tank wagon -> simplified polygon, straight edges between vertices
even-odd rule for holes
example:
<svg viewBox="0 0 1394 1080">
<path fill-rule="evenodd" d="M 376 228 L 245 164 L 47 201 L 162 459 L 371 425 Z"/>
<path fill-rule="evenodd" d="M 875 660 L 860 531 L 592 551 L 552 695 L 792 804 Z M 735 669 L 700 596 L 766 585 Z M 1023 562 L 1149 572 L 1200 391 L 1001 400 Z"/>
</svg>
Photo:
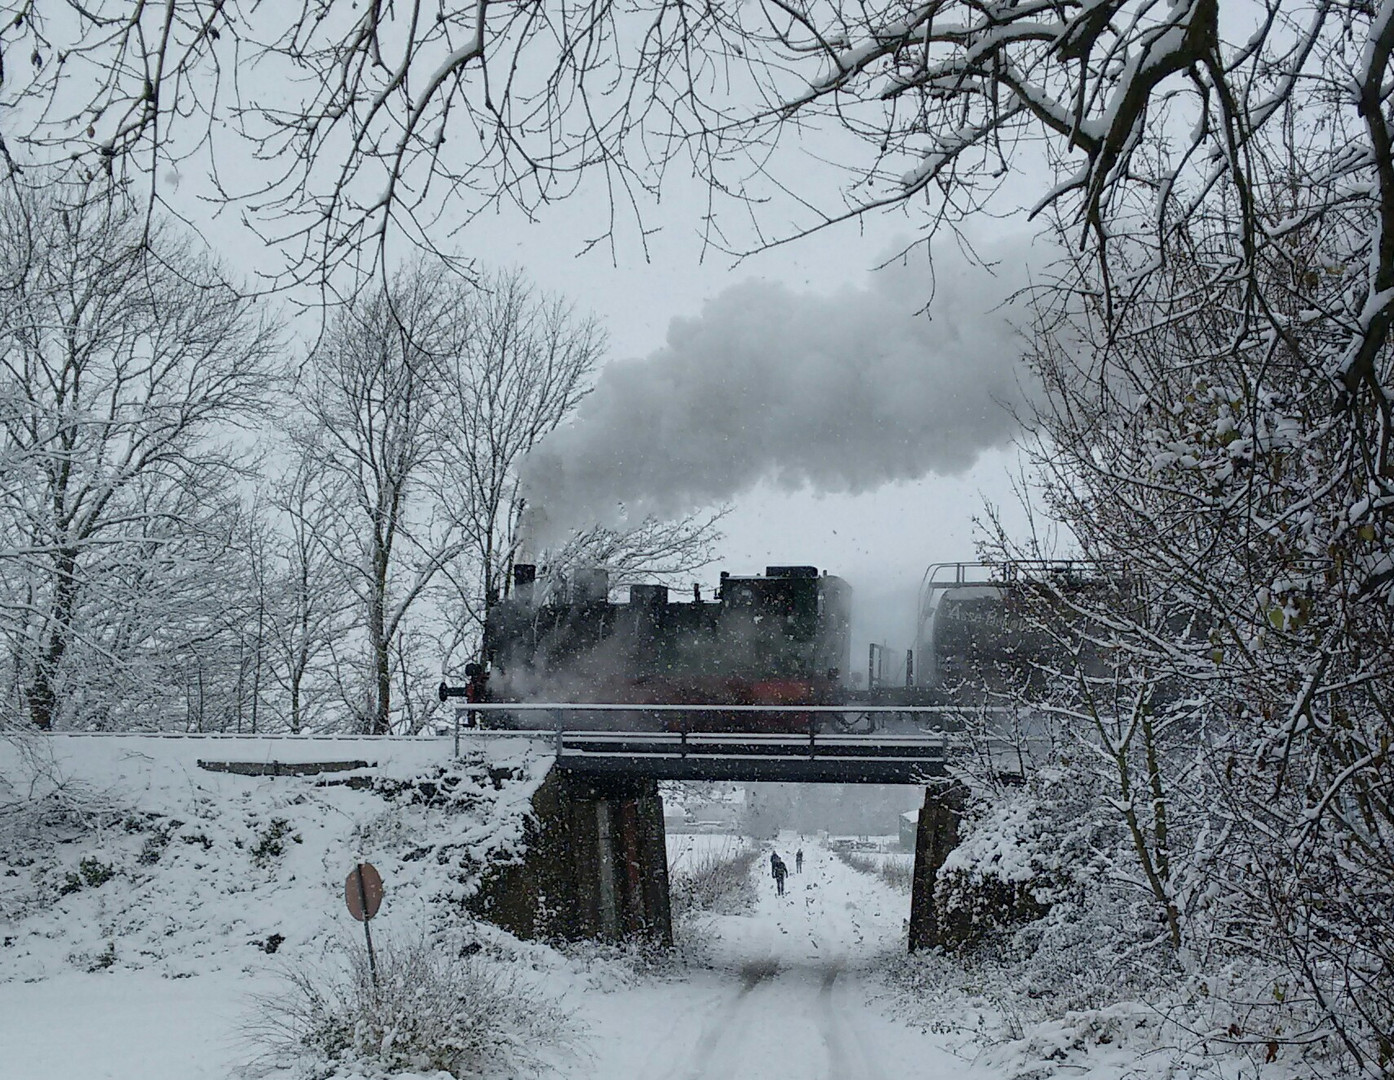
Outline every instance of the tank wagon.
<svg viewBox="0 0 1394 1080">
<path fill-rule="evenodd" d="M 968 705 L 1037 698 L 1041 695 L 1045 670 L 1082 661 L 1090 674 L 1102 670 L 1087 643 L 1083 653 L 1072 658 L 1060 653 L 1060 640 L 1070 637 L 1063 624 L 1074 617 L 1076 631 L 1081 626 L 1062 599 L 1070 596 L 1089 606 L 1113 600 L 1122 579 L 1119 569 L 1081 560 L 1020 560 L 1000 563 L 941 563 L 931 565 L 925 572 L 920 591 L 915 651 L 918 664 L 916 684 L 955 704 Z"/>
</svg>

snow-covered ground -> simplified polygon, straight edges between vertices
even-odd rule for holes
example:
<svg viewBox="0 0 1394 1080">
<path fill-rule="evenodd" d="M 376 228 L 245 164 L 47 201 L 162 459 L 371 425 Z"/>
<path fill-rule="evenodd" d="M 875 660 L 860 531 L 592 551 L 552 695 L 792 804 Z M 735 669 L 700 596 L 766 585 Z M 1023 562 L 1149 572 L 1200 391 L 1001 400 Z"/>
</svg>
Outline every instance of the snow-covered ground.
<svg viewBox="0 0 1394 1080">
<path fill-rule="evenodd" d="M 375 927 L 383 940 L 416 934 L 470 891 L 485 863 L 516 851 L 530 799 L 550 763 L 523 741 L 496 741 L 453 770 L 447 786 L 439 778 L 452 750 L 448 739 L 305 740 L 264 738 L 197 739 L 59 736 L 0 738 L 0 1079 L 163 1080 L 229 1076 L 254 1053 L 239 1034 L 254 995 L 277 991 L 289 966 L 324 962 L 339 945 L 362 939 L 343 901 L 344 878 L 360 855 L 375 864 L 386 881 L 386 900 Z M 367 761 L 372 768 L 317 777 L 244 776 L 200 768 L 200 760 L 247 762 Z"/>
<path fill-rule="evenodd" d="M 789 877 L 786 897 L 777 897 L 773 881 L 761 874 L 756 907 L 747 915 L 703 917 L 701 963 L 654 979 L 584 977 L 560 960 L 547 975 L 552 991 L 575 1012 L 580 1033 L 576 1051 L 558 1062 L 558 1073 L 572 1080 L 745 1077 L 952 1077 L 976 1075 L 939 1040 L 892 1020 L 876 998 L 887 993 L 873 975 L 880 958 L 901 948 L 906 901 L 872 879 L 849 870 L 828 852 L 806 840 L 804 873 Z M 241 964 L 226 956 L 186 979 L 147 969 L 63 970 L 37 982 L 13 980 L 0 984 L 0 1077 L 86 1080 L 195 1080 L 232 1077 L 253 1052 L 238 1032 L 252 996 L 275 989 L 279 964 L 254 949 Z M 700 837 L 704 847 L 727 838 Z"/>
<path fill-rule="evenodd" d="M 710 833 L 681 833 L 669 831 L 666 835 L 668 862 L 670 873 L 681 873 L 694 867 L 711 858 L 730 858 L 752 841 L 738 834 L 728 832 Z"/>
<path fill-rule="evenodd" d="M 373 931 L 381 942 L 402 941 L 449 923 L 484 961 L 573 1014 L 569 1045 L 543 1055 L 545 1075 L 566 1080 L 809 1080 L 976 1080 L 1066 1075 L 1094 1080 L 1182 1075 L 1159 1045 L 1157 1015 L 1138 1003 L 1057 1019 L 1015 1033 L 951 958 L 930 957 L 913 996 L 886 971 L 902 962 L 909 897 L 877 875 L 855 871 L 817 840 L 786 835 L 759 847 L 753 904 L 734 913 L 687 916 L 676 961 L 649 965 L 605 947 L 556 951 L 472 922 L 454 902 L 471 891 L 485 862 L 516 852 L 530 795 L 548 765 L 523 742 L 502 741 L 442 773 L 449 745 L 435 740 L 369 740 L 340 747 L 338 756 L 371 761 L 375 767 L 326 785 L 313 777 L 252 777 L 204 771 L 198 760 L 323 760 L 324 747 L 281 740 L 66 739 L 0 741 L 0 1080 L 232 1080 L 258 1052 L 245 1033 L 255 998 L 283 989 L 285 972 L 335 961 L 361 931 L 342 906 L 343 875 L 360 854 L 380 867 L 388 896 Z M 669 861 L 678 870 L 753 842 L 727 835 L 673 835 Z M 768 872 L 771 848 L 792 867 L 799 846 L 806 860 L 780 897 Z M 1206 1077 L 1239 1074 L 1206 1066 Z"/>
<path fill-rule="evenodd" d="M 740 1080 L 751 1078 L 866 1080 L 913 1077 L 928 1079 L 985 1076 L 948 1048 L 953 1043 L 892 1019 L 885 987 L 875 974 L 885 960 L 903 950 L 908 901 L 874 878 L 852 871 L 816 842 L 785 835 L 773 846 L 792 868 L 794 850 L 801 845 L 806 855 L 803 874 L 790 874 L 782 898 L 768 874 L 768 859 L 759 863 L 758 901 L 748 914 L 708 916 L 701 921 L 701 965 L 686 969 L 681 979 L 587 996 L 583 1008 L 590 1032 L 590 1059 L 573 1065 L 568 1075 L 577 1079 L 622 1077 L 640 1080 Z"/>
<path fill-rule="evenodd" d="M 146 970 L 103 973 L 67 972 L 38 983 L 8 982 L 0 985 L 0 1076 L 8 1080 L 217 1080 L 235 1076 L 237 1067 L 251 1056 L 237 1033 L 252 994 L 273 990 L 276 980 L 264 969 L 217 969 L 179 981 Z"/>
<path fill-rule="evenodd" d="M 487 743 L 443 783 L 439 774 L 450 758 L 450 741 L 434 739 L 115 738 L 59 736 L 0 739 L 0 777 L 9 780 L 14 802 L 0 788 L 0 807 L 7 811 L 0 834 L 0 913 L 12 927 L 0 941 L 0 981 L 45 979 L 73 970 L 149 970 L 174 978 L 255 964 L 253 958 L 313 951 L 345 929 L 344 880 L 359 856 L 373 862 L 387 883 L 387 916 L 401 920 L 421 914 L 427 904 L 468 895 L 486 861 L 516 852 L 532 795 L 551 762 L 522 740 Z M 369 768 L 310 776 L 247 776 L 206 770 L 200 761 L 291 764 L 326 760 L 368 763 Z"/>
</svg>

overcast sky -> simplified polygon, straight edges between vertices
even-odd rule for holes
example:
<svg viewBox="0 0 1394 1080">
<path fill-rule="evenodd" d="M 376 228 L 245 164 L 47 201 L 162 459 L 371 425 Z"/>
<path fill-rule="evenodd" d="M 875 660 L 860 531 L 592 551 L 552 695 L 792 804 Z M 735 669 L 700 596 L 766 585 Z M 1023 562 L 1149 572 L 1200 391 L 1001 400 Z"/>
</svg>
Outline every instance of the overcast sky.
<svg viewBox="0 0 1394 1080">
<path fill-rule="evenodd" d="M 670 347 L 674 319 L 707 333 L 709 348 L 721 347 L 709 310 L 719 296 L 760 295 L 756 283 L 780 287 L 796 319 L 836 300 L 846 307 L 860 295 L 877 297 L 879 315 L 897 309 L 909 327 L 918 306 L 935 285 L 926 259 L 895 267 L 893 289 L 873 284 L 873 271 L 917 234 L 922 222 L 915 212 L 892 212 L 834 228 L 738 259 L 703 246 L 699 233 L 701 200 L 679 186 L 646 211 L 647 259 L 635 228 L 622 228 L 613 247 L 601 245 L 579 255 L 600 229 L 601 207 L 588 192 L 543 209 L 534 223 L 511 211 L 478 219 L 458 236 L 458 250 L 493 266 L 521 265 L 541 288 L 564 295 L 600 318 L 610 334 L 610 360 L 653 366 L 685 362 L 695 373 L 704 370 L 702 358 Z M 872 637 L 901 648 L 912 644 L 915 592 L 928 563 L 974 558 L 973 518 L 988 500 L 1013 515 L 1010 477 L 1018 458 L 1008 447 L 987 452 L 966 468 L 978 451 L 950 459 L 927 451 L 922 465 L 946 470 L 918 480 L 892 476 L 880 487 L 871 476 L 831 494 L 796 485 L 801 478 L 784 467 L 784 483 L 736 484 L 719 559 L 702 577 L 709 588 L 723 568 L 735 573 L 761 572 L 768 563 L 810 563 L 849 579 L 859 597 L 857 649 Z M 917 343 L 933 342 L 946 331 L 973 336 L 976 305 L 985 313 L 1009 290 L 978 269 L 970 274 L 951 237 L 934 247 L 939 302 L 931 307 L 932 322 L 901 332 L 901 354 L 881 360 L 883 373 L 912 364 Z M 232 266 L 245 273 L 270 266 L 273 255 L 229 216 L 210 215 L 212 191 L 193 170 L 161 178 L 163 193 L 182 207 Z M 911 387 L 935 423 L 953 420 L 962 367 L 975 361 L 961 350 L 927 362 Z M 989 248 L 1005 233 L 1024 243 L 1026 225 L 998 223 L 974 239 Z M 1005 431 L 999 423 L 974 418 L 992 428 L 979 444 L 1003 444 Z M 982 349 L 982 361 L 1000 370 L 1002 358 Z M 797 425 L 785 431 L 791 444 L 802 437 Z M 820 358 L 824 368 L 838 361 L 834 355 Z M 1008 266 L 1005 281 L 1021 282 Z M 892 400 L 902 375 L 889 388 Z"/>
<path fill-rule="evenodd" d="M 1010 478 L 1017 469 L 1016 451 L 1006 447 L 982 455 L 972 467 L 918 480 L 896 480 L 860 494 L 827 494 L 764 482 L 733 495 L 719 562 L 706 575 L 710 585 L 721 568 L 739 573 L 760 572 L 768 563 L 810 563 L 847 577 L 859 594 L 857 648 L 872 636 L 901 648 L 912 644 L 915 592 L 927 564 L 975 557 L 973 522 L 987 500 L 1004 509 L 1009 520 L 1018 521 Z M 703 260 L 694 222 L 670 207 L 661 231 L 650 242 L 650 263 L 621 248 L 617 267 L 600 251 L 575 259 L 588 219 L 579 203 L 552 208 L 543 224 L 502 231 L 498 257 L 521 263 L 545 287 L 566 293 L 598 313 L 611 331 L 614 360 L 668 365 L 694 361 L 693 351 L 670 348 L 669 331 L 674 318 L 701 327 L 704 305 L 751 282 L 778 283 L 816 309 L 818 300 L 871 288 L 873 270 L 913 235 L 914 220 L 898 213 L 831 230 L 750 257 L 736 265 L 718 253 Z M 970 274 L 951 240 L 936 246 L 939 279 L 928 339 L 965 318 L 964 304 L 981 287 L 980 307 L 984 315 L 1010 290 L 978 270 Z M 932 285 L 927 265 L 914 262 L 899 270 L 894 299 L 908 324 Z M 909 388 L 932 398 L 939 377 L 933 373 Z M 955 379 L 943 378 L 944 406 L 955 408 Z M 946 278 L 958 274 L 969 278 L 967 293 Z M 931 423 L 937 401 L 925 401 L 926 424 Z M 1003 277 L 1014 284 L 1023 280 L 1004 266 Z M 805 394 L 791 390 L 790 401 L 807 401 Z M 935 356 L 925 355 L 926 368 L 933 368 Z M 988 441 L 1001 442 L 999 426 Z M 983 243 L 994 256 L 993 237 Z"/>
</svg>

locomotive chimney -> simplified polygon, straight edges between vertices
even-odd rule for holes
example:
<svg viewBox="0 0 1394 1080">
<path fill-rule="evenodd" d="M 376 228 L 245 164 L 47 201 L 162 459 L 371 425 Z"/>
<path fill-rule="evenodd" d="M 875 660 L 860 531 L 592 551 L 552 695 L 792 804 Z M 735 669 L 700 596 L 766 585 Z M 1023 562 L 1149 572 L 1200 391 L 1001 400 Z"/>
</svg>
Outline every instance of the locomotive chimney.
<svg viewBox="0 0 1394 1080">
<path fill-rule="evenodd" d="M 513 568 L 513 593 L 516 600 L 521 603 L 530 604 L 534 596 L 536 577 L 536 565 L 529 563 L 514 563 Z"/>
<path fill-rule="evenodd" d="M 515 537 L 515 558 L 525 565 L 532 564 L 542 552 L 538 550 L 537 538 L 546 531 L 548 518 L 545 510 L 539 505 L 529 502 L 525 502 L 519 514 Z"/>
</svg>

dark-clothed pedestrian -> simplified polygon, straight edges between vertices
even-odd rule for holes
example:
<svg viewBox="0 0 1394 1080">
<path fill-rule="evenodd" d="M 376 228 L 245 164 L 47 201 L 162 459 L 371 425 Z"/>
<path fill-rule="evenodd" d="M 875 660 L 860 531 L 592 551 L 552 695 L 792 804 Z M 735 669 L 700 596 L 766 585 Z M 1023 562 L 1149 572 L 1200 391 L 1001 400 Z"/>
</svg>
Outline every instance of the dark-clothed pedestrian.
<svg viewBox="0 0 1394 1080">
<path fill-rule="evenodd" d="M 795 857 L 795 873 L 802 873 L 803 860 L 804 858 L 802 849 L 797 849 Z"/>
<path fill-rule="evenodd" d="M 775 881 L 778 895 L 784 895 L 785 887 L 785 882 L 788 872 L 787 866 L 778 855 L 777 852 L 772 852 L 771 859 L 772 875 Z"/>
</svg>

